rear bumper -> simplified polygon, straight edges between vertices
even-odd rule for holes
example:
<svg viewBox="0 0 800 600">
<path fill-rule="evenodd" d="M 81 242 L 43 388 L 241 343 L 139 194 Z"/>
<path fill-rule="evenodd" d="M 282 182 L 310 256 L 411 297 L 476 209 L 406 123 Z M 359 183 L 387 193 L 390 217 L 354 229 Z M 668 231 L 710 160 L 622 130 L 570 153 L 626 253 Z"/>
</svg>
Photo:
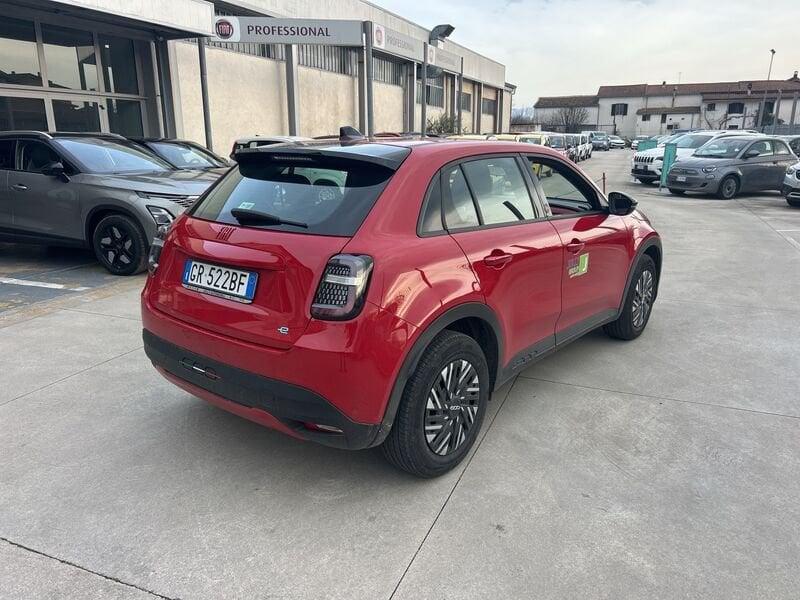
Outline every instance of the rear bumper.
<svg viewBox="0 0 800 600">
<path fill-rule="evenodd" d="M 155 367 L 173 383 L 225 409 L 298 438 L 312 441 L 337 448 L 358 449 L 369 447 L 377 435 L 380 425 L 360 424 L 349 419 L 323 397 L 305 388 L 243 370 L 199 354 L 173 344 L 144 329 L 143 334 L 144 350 Z M 337 428 L 340 432 L 325 431 L 309 428 L 306 424 L 317 424 Z"/>
</svg>

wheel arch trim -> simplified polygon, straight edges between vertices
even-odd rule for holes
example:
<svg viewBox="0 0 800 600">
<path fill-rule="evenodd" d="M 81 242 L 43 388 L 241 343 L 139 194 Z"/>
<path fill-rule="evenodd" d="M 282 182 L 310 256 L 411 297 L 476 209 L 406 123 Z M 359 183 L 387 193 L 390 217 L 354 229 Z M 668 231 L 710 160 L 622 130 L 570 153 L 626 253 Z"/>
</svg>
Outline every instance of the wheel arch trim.
<svg viewBox="0 0 800 600">
<path fill-rule="evenodd" d="M 504 345 L 504 339 L 498 318 L 488 305 L 478 302 L 469 302 L 460 304 L 448 309 L 422 328 L 422 332 L 417 338 L 406 355 L 394 381 L 383 418 L 375 438 L 370 445 L 376 446 L 382 443 L 391 430 L 402 396 L 409 378 L 416 368 L 425 350 L 436 336 L 450 325 L 465 318 L 476 318 L 488 323 L 495 337 L 497 345 L 498 361 L 496 379 L 503 370 L 502 360 Z"/>
</svg>

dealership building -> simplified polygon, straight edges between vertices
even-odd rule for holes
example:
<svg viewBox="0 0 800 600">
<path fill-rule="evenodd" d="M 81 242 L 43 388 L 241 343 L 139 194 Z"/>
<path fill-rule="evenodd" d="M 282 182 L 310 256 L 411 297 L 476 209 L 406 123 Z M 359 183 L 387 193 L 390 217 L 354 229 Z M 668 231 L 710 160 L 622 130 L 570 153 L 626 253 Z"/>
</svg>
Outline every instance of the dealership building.
<svg viewBox="0 0 800 600">
<path fill-rule="evenodd" d="M 216 151 L 225 154 L 237 137 L 256 135 L 330 135 L 346 124 L 372 133 L 420 131 L 424 109 L 428 121 L 447 115 L 469 132 L 508 131 L 514 87 L 506 82 L 506 66 L 446 38 L 449 28 L 440 28 L 439 34 L 363 0 L 256 0 L 217 2 L 201 0 L 0 0 L 0 130 L 18 129 L 113 132 L 128 135 L 179 137 L 204 143 L 209 136 Z M 244 35 L 244 24 L 268 19 L 281 26 L 258 28 L 269 35 L 255 38 Z M 243 27 L 233 37 L 231 23 Z"/>
<path fill-rule="evenodd" d="M 775 122 L 778 132 L 792 132 L 800 128 L 800 79 L 796 70 L 792 77 L 784 80 L 764 80 L 700 83 L 612 85 L 601 86 L 594 95 L 540 97 L 534 105 L 533 121 L 536 125 L 544 129 L 553 127 L 567 116 L 570 123 L 583 119 L 583 125 L 572 125 L 577 130 L 596 129 L 627 136 L 664 134 L 674 129 L 749 129 L 770 126 Z"/>
</svg>

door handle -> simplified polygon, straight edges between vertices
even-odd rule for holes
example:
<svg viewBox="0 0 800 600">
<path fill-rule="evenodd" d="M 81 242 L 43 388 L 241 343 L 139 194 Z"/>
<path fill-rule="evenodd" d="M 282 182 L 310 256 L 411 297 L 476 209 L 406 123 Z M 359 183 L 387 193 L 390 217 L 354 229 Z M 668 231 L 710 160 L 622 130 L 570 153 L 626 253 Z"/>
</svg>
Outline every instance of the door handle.
<svg viewBox="0 0 800 600">
<path fill-rule="evenodd" d="M 513 256 L 511 254 L 503 252 L 499 250 L 495 250 L 489 255 L 484 258 L 484 262 L 489 268 L 501 269 L 512 260 Z"/>
<path fill-rule="evenodd" d="M 574 253 L 578 253 L 584 249 L 585 243 L 577 239 L 573 239 L 566 247 L 569 252 Z"/>
<path fill-rule="evenodd" d="M 27 185 L 21 184 L 14 184 L 10 186 L 13 190 L 20 191 L 27 191 L 28 189 Z"/>
</svg>

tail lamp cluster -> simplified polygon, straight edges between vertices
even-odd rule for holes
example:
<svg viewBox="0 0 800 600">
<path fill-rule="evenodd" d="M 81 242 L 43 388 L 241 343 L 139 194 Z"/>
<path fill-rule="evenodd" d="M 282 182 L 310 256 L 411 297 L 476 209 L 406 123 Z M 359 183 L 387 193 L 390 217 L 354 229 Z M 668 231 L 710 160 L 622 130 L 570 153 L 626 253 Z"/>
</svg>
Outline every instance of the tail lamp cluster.
<svg viewBox="0 0 800 600">
<path fill-rule="evenodd" d="M 362 309 L 373 264 L 372 258 L 364 255 L 358 255 L 340 254 L 332 257 L 328 262 L 316 292 L 311 308 L 312 317 L 324 320 L 345 320 L 355 317 Z"/>
</svg>

